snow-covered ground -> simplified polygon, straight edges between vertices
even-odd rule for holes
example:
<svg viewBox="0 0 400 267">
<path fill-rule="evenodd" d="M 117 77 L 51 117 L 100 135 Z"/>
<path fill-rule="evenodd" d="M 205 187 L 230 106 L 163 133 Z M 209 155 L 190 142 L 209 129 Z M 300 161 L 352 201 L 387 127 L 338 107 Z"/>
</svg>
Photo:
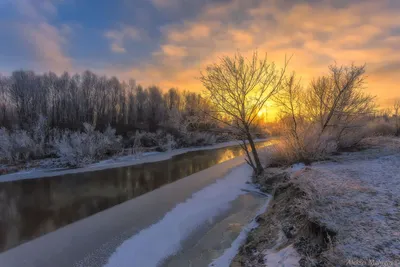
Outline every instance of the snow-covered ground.
<svg viewBox="0 0 400 267">
<path fill-rule="evenodd" d="M 95 163 L 89 165 L 81 168 L 70 169 L 54 168 L 34 168 L 4 175 L 0 175 L 0 182 L 26 179 L 30 179 L 46 177 L 50 177 L 74 173 L 78 173 L 102 170 L 112 168 L 123 167 L 140 164 L 161 161 L 169 159 L 176 155 L 183 154 L 188 152 L 204 150 L 209 150 L 239 145 L 239 141 L 230 141 L 209 146 L 178 149 L 166 152 L 152 152 L 142 153 L 140 156 L 134 155 L 115 157 Z M 264 142 L 269 139 L 256 139 L 255 142 Z"/>
<path fill-rule="evenodd" d="M 230 203 L 240 195 L 247 192 L 242 189 L 251 189 L 252 185 L 246 184 L 251 175 L 251 169 L 248 165 L 243 165 L 234 169 L 223 178 L 203 189 L 197 192 L 184 202 L 179 204 L 165 215 L 160 221 L 143 230 L 131 238 L 127 240 L 118 247 L 114 253 L 109 259 L 106 267 L 154 266 L 158 266 L 163 260 L 180 250 L 182 242 L 193 232 L 204 223 L 208 222 L 212 222 L 214 218 L 225 211 L 230 208 Z"/>
<path fill-rule="evenodd" d="M 365 141 L 367 149 L 359 152 L 349 152 L 333 157 L 332 161 L 316 163 L 297 172 L 293 172 L 297 184 L 308 195 L 310 199 L 305 209 L 310 220 L 314 221 L 335 233 L 335 244 L 323 254 L 325 261 L 335 265 L 357 265 L 351 263 L 358 262 L 366 264 L 358 264 L 364 266 L 400 266 L 400 151 L 400 139 L 392 137 L 377 137 Z M 297 171 L 302 166 L 296 166 Z"/>
<path fill-rule="evenodd" d="M 281 182 L 277 187 L 267 212 L 260 216 L 260 227 L 251 233 L 251 237 L 233 261 L 234 266 L 357 266 L 400 266 L 400 139 L 393 137 L 374 137 L 363 141 L 361 145 L 366 149 L 355 152 L 346 152 L 333 156 L 327 161 L 314 163 L 310 166 L 297 164 L 285 170 L 276 167 L 258 181 L 262 184 Z"/>
<path fill-rule="evenodd" d="M 353 156 L 345 157 L 341 162 L 318 164 L 312 167 L 316 174 L 311 176 L 310 179 L 318 178 L 314 183 L 314 187 L 319 189 L 322 203 L 315 206 L 311 212 L 325 225 L 337 233 L 337 243 L 331 256 L 338 255 L 348 261 L 353 260 L 391 262 L 396 266 L 395 261 L 400 265 L 400 153 L 369 159 L 358 158 L 354 152 Z"/>
<path fill-rule="evenodd" d="M 213 260 L 213 262 L 209 264 L 209 267 L 229 267 L 231 263 L 231 262 L 238 252 L 240 247 L 245 241 L 250 231 L 255 228 L 258 227 L 258 224 L 254 218 L 250 223 L 243 228 L 239 235 L 231 245 L 231 247 L 225 250 L 223 254 L 219 257 L 218 258 Z M 260 209 L 256 215 L 256 217 L 261 214 L 265 212 L 268 206 L 269 201 L 266 201 L 266 202 Z"/>
</svg>

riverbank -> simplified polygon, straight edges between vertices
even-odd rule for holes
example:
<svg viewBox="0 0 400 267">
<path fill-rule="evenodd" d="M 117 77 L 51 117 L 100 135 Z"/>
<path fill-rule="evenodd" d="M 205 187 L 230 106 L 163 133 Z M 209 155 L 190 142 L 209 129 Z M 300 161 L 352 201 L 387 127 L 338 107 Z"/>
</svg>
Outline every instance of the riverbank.
<svg viewBox="0 0 400 267">
<path fill-rule="evenodd" d="M 170 259 L 178 250 L 182 256 L 181 260 L 185 259 L 192 260 L 191 255 L 201 255 L 201 260 L 207 260 L 205 256 L 209 257 L 207 262 L 220 255 L 240 231 L 241 223 L 245 224 L 249 218 L 254 217 L 258 207 L 265 201 L 265 197 L 252 196 L 255 189 L 250 182 L 251 168 L 244 163 L 244 156 L 239 156 L 196 173 L 93 215 L 65 226 L 57 230 L 0 253 L 0 266 L 14 267 L 51 267 L 55 266 L 62 267 L 76 266 L 76 267 L 127 266 L 157 266 L 153 263 L 161 262 L 167 258 L 174 263 L 176 259 Z M 180 266 L 189 266 L 187 261 Z M 11 229 L 6 232 L 15 235 Z M 202 248 L 212 249 L 206 251 Z M 136 250 L 138 254 L 131 253 Z M 221 240 L 226 240 L 222 245 Z"/>
<path fill-rule="evenodd" d="M 0 175 L 0 182 L 20 180 L 23 179 L 31 179 L 56 176 L 68 174 L 88 172 L 136 165 L 146 163 L 156 162 L 166 160 L 178 155 L 190 152 L 196 151 L 217 149 L 232 146 L 238 146 L 240 141 L 230 141 L 208 146 L 185 148 L 177 149 L 166 152 L 148 152 L 138 155 L 116 156 L 79 168 L 53 168 L 51 164 L 48 164 L 49 167 L 45 167 L 29 168 L 8 174 Z M 256 143 L 266 142 L 271 139 L 255 139 Z"/>
<path fill-rule="evenodd" d="M 256 181 L 264 191 L 272 192 L 273 197 L 266 212 L 257 217 L 259 227 L 250 232 L 245 243 L 241 248 L 231 264 L 232 267 L 243 266 L 385 266 L 400 266 L 400 183 L 400 139 L 392 137 L 365 138 L 359 151 L 346 152 L 330 157 L 327 161 L 314 163 L 309 166 L 298 165 L 288 169 L 276 168 L 268 169 L 265 175 Z"/>
</svg>

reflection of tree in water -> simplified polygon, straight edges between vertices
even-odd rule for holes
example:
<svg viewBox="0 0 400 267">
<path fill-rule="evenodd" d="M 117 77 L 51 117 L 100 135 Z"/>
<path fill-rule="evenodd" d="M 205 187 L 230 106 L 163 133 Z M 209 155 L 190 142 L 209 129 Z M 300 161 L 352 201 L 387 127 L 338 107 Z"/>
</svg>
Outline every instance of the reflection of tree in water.
<svg viewBox="0 0 400 267">
<path fill-rule="evenodd" d="M 213 150 L 196 151 L 178 155 L 169 160 L 132 166 L 85 173 L 73 174 L 55 177 L 0 183 L 0 252 L 37 237 L 116 205 L 172 182 L 242 154 L 240 147 L 232 147 Z"/>
</svg>

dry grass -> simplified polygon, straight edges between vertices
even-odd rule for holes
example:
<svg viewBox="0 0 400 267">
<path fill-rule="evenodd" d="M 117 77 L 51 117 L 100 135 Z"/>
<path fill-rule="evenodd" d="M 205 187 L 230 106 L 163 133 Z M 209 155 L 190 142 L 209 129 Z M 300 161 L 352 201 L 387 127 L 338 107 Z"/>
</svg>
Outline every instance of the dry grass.
<svg viewBox="0 0 400 267">
<path fill-rule="evenodd" d="M 353 150 L 357 150 L 360 148 L 363 140 L 370 137 L 385 136 L 394 136 L 396 132 L 396 128 L 393 122 L 381 118 L 378 118 L 367 121 L 363 120 L 358 122 L 354 126 L 344 130 L 339 135 L 336 129 L 332 129 L 321 134 L 318 127 L 312 124 L 298 129 L 296 135 L 288 131 L 283 131 L 279 140 L 274 144 L 260 154 L 265 166 L 267 167 L 288 166 L 295 163 L 302 162 L 306 164 L 317 161 L 324 160 L 339 152 Z"/>
<path fill-rule="evenodd" d="M 243 248 L 239 256 L 235 260 L 238 266 L 268 266 L 268 251 L 274 250 L 279 251 L 293 245 L 301 256 L 300 266 L 347 266 L 352 263 L 358 262 L 360 266 L 385 266 L 377 264 L 385 262 L 389 266 L 398 266 L 400 259 L 400 193 L 400 174 L 398 170 L 400 163 L 400 138 L 383 136 L 363 139 L 360 145 L 370 148 L 356 152 L 348 152 L 332 157 L 333 161 L 315 163 L 296 172 L 292 172 L 290 176 L 280 175 L 282 183 L 275 186 L 274 197 L 267 212 L 261 216 L 260 227 L 253 232 L 249 241 Z M 277 182 L 275 178 L 279 177 L 279 173 L 291 171 L 275 168 L 267 171 L 265 177 L 259 177 L 258 183 L 264 185 Z"/>
</svg>

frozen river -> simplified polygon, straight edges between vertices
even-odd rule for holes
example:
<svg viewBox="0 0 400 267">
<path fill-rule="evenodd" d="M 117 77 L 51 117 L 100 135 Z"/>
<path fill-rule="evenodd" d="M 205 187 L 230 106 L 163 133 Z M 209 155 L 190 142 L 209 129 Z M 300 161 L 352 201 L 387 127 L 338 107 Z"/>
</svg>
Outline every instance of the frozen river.
<svg viewBox="0 0 400 267">
<path fill-rule="evenodd" d="M 190 266 L 203 266 L 219 256 L 228 248 L 239 233 L 265 202 L 265 198 L 243 190 L 252 190 L 251 185 L 246 184 L 252 171 L 244 164 L 239 147 L 229 147 L 212 150 L 195 151 L 175 156 L 167 160 L 93 172 L 71 174 L 60 176 L 0 183 L 0 195 L 8 207 L 2 207 L 1 241 L 3 250 L 21 244 L 0 254 L 0 266 L 93 266 Z"/>
</svg>

